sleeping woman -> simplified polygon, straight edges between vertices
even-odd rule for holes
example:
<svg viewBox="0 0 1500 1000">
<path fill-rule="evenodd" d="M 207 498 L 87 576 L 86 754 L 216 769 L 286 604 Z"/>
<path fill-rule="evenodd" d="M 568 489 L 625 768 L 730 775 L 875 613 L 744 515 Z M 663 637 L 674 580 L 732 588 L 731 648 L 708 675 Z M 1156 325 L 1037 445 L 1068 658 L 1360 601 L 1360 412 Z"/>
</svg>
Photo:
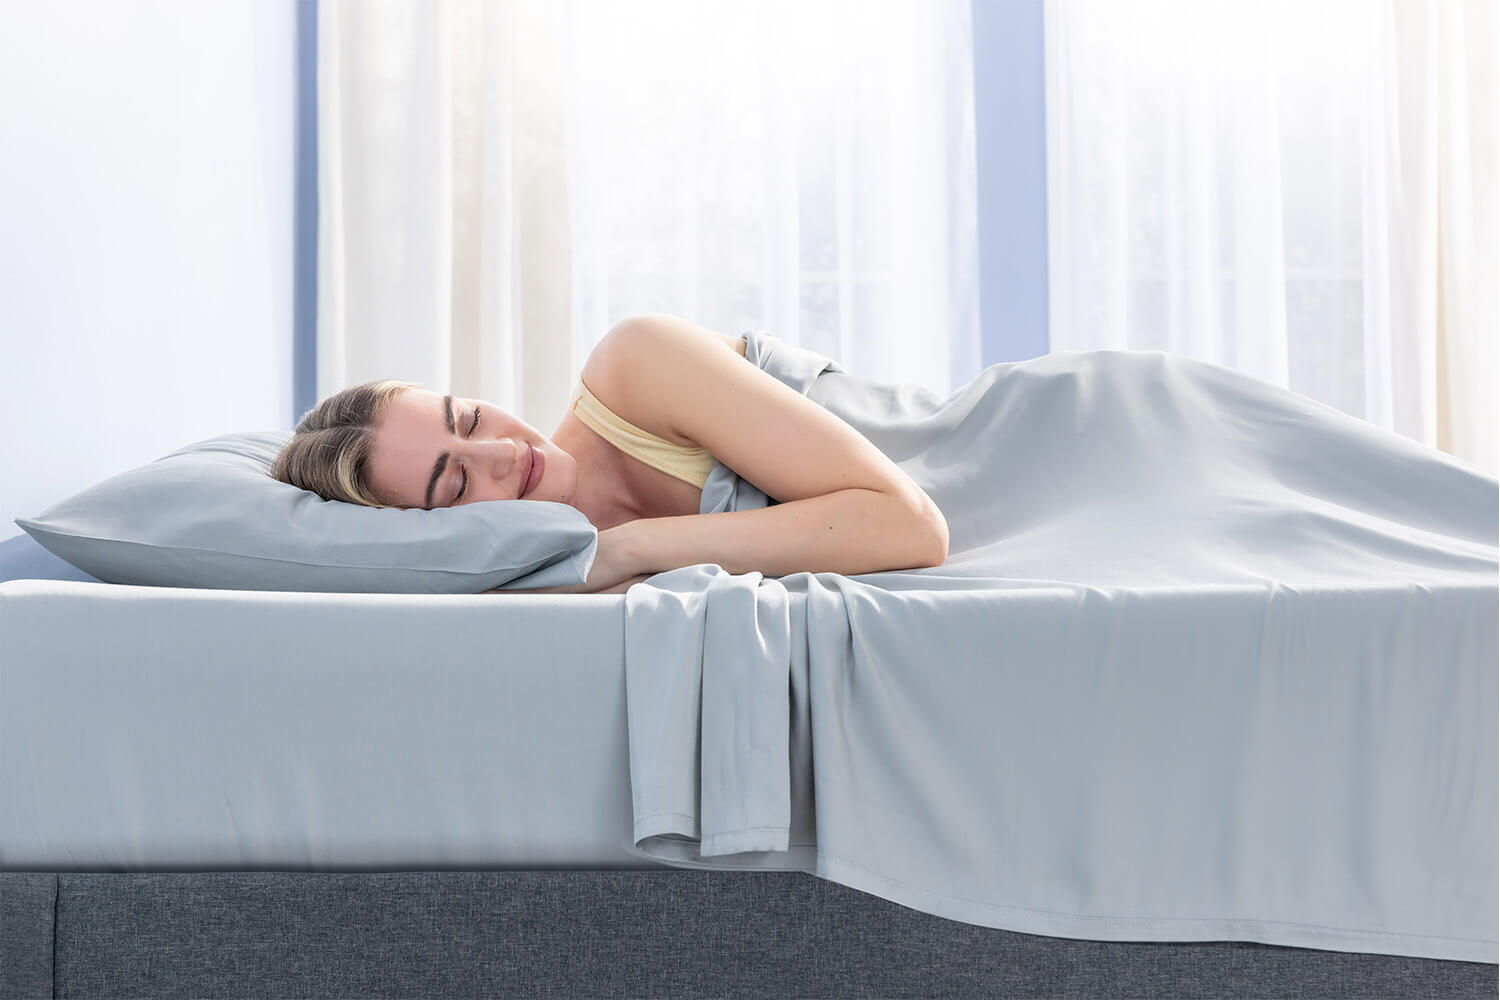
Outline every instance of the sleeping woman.
<svg viewBox="0 0 1500 1000">
<path fill-rule="evenodd" d="M 756 571 L 774 577 L 807 571 L 850 575 L 942 565 L 948 554 L 948 525 L 935 503 L 907 474 L 846 422 L 744 359 L 745 341 L 666 314 L 647 314 L 628 318 L 608 331 L 586 360 L 567 411 L 550 438 L 489 402 L 441 394 L 397 379 L 346 387 L 305 414 L 272 468 L 272 477 L 329 499 L 374 506 L 425 509 L 484 501 L 520 499 L 566 503 L 581 511 L 600 532 L 595 560 L 584 584 L 494 593 L 617 593 L 655 573 L 710 562 L 734 574 Z M 702 487 L 716 458 L 779 503 L 761 509 L 699 514 Z"/>
</svg>

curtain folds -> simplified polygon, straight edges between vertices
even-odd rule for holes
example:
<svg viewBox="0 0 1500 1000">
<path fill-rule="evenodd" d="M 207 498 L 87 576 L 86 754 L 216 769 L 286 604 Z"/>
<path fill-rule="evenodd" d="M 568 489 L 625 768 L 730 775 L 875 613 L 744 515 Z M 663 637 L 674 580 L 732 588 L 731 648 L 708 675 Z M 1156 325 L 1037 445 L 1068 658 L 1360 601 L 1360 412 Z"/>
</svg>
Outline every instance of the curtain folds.
<svg viewBox="0 0 1500 1000">
<path fill-rule="evenodd" d="M 449 0 L 420 4 L 327 0 L 319 6 L 320 247 L 319 396 L 371 378 L 396 377 L 489 400 L 546 430 L 556 423 L 587 353 L 612 324 L 633 313 L 666 311 L 732 334 L 755 327 L 834 356 L 861 374 L 949 391 L 980 367 L 972 61 L 968 0 L 898 0 L 872 14 L 853 0 L 774 0 L 749 5 L 656 0 L 620 4 L 574 0 Z"/>
<path fill-rule="evenodd" d="M 1254 4 L 1173 0 L 1048 0 L 1045 10 L 1051 335 L 1053 348 L 1123 347 L 1174 351 L 1247 372 L 1454 455 L 1500 476 L 1495 385 L 1500 334 L 1500 216 L 1496 196 L 1500 102 L 1495 65 L 1500 36 L 1494 0 L 1268 0 Z"/>
</svg>

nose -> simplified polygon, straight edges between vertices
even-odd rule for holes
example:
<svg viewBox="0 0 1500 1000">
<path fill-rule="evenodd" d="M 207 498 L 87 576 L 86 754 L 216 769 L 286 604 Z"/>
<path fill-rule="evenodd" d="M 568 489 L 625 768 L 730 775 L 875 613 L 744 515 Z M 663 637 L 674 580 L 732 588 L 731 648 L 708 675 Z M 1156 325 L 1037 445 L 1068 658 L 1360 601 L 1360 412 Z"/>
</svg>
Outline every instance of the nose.
<svg viewBox="0 0 1500 1000">
<path fill-rule="evenodd" d="M 514 477 L 517 468 L 527 462 L 528 444 L 521 438 L 498 438 L 487 442 L 474 442 L 481 450 L 480 463 L 496 481 Z"/>
</svg>

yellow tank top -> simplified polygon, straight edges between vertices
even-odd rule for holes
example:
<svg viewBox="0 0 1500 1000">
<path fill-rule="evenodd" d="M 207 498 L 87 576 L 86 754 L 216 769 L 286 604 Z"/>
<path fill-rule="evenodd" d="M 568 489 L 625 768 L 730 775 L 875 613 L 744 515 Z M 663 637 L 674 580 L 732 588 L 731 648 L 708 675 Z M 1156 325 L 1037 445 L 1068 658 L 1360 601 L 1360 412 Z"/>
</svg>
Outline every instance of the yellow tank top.
<svg viewBox="0 0 1500 1000">
<path fill-rule="evenodd" d="M 579 379 L 574 389 L 569 406 L 585 424 L 626 453 L 657 469 L 702 489 L 715 462 L 715 458 L 705 448 L 681 446 L 645 431 L 619 417 L 604 405 Z"/>
</svg>

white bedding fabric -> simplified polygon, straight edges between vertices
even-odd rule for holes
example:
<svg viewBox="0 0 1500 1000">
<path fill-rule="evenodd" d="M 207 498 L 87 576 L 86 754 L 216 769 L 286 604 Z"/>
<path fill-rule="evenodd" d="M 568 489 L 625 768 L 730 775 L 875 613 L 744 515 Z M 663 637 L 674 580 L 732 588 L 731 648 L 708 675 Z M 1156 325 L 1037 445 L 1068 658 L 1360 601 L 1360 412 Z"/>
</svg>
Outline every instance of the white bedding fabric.
<svg viewBox="0 0 1500 1000">
<path fill-rule="evenodd" d="M 691 867 L 800 869 L 944 917 L 1017 931 L 1099 940 L 1174 941 L 1230 940 L 1470 961 L 1497 962 L 1497 483 L 1471 466 L 1293 393 L 1212 365 L 1160 352 L 1064 352 L 988 369 L 945 401 L 917 386 L 888 386 L 846 373 L 829 359 L 753 332 L 746 358 L 852 423 L 936 499 L 950 524 L 950 560 L 939 568 L 851 577 L 805 572 L 774 580 L 703 564 L 657 575 L 627 592 L 625 653 L 635 840 L 641 855 Z M 761 506 L 767 497 L 720 464 L 705 487 L 703 513 Z"/>
</svg>

